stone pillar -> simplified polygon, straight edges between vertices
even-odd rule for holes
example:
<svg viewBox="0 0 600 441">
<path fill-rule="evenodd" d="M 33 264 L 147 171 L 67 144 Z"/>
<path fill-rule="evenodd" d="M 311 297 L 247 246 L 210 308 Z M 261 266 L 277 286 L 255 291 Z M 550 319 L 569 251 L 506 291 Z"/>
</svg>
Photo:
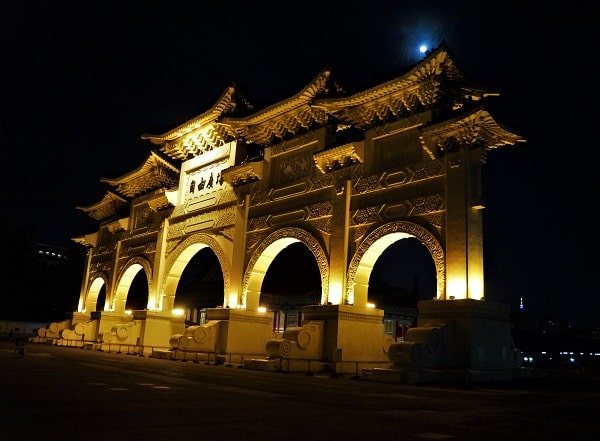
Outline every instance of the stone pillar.
<svg viewBox="0 0 600 441">
<path fill-rule="evenodd" d="M 89 282 L 89 275 L 92 256 L 92 248 L 88 247 L 86 251 L 86 262 L 84 275 L 82 279 L 82 282 L 80 291 L 80 295 L 77 312 L 82 312 L 86 310 L 88 314 L 92 311 L 87 311 L 88 306 L 86 301 Z"/>
<path fill-rule="evenodd" d="M 111 287 L 110 292 L 107 285 L 106 294 L 107 298 L 106 300 L 110 306 L 111 310 L 112 311 L 123 314 L 125 310 L 126 299 L 117 299 L 118 279 L 117 281 L 119 265 L 118 265 L 120 253 L 122 245 L 122 241 L 119 240 L 117 243 L 116 248 L 113 255 L 113 259 L 112 270 L 110 275 Z"/>
<path fill-rule="evenodd" d="M 234 308 L 242 304 L 241 295 L 242 297 L 242 282 L 244 273 L 245 257 L 245 246 L 248 216 L 248 212 L 250 204 L 250 195 L 247 194 L 242 197 L 236 210 L 235 223 L 231 261 L 230 292 L 225 293 L 224 306 Z M 253 305 L 252 308 L 257 309 L 259 305 Z"/>
<path fill-rule="evenodd" d="M 461 146 L 458 150 L 446 153 L 446 203 L 447 207 L 446 222 L 446 299 L 461 299 L 466 298 L 481 299 L 483 295 L 483 249 L 481 203 L 481 183 L 480 176 L 481 158 L 483 149 L 479 148 L 469 150 L 468 146 Z"/>
<path fill-rule="evenodd" d="M 165 260 L 166 240 L 168 236 L 169 221 L 166 217 L 163 221 L 162 225 L 157 237 L 156 249 L 155 253 L 154 266 L 152 274 L 152 290 L 149 294 L 148 302 L 147 306 L 149 310 L 159 310 L 162 306 L 161 297 L 163 293 L 161 291 L 161 282 L 164 278 L 165 266 Z"/>
<path fill-rule="evenodd" d="M 349 223 L 351 194 L 352 190 L 351 180 L 347 180 L 343 175 L 337 177 L 336 195 L 331 199 L 333 214 L 331 225 L 332 226 L 331 237 L 334 238 L 331 242 L 330 247 L 329 268 L 330 266 L 328 298 L 324 299 L 325 303 L 342 304 L 346 302 L 346 295 L 347 291 L 346 280 L 348 260 Z M 362 303 L 366 304 L 366 297 Z M 341 173 L 346 170 L 340 170 Z"/>
</svg>

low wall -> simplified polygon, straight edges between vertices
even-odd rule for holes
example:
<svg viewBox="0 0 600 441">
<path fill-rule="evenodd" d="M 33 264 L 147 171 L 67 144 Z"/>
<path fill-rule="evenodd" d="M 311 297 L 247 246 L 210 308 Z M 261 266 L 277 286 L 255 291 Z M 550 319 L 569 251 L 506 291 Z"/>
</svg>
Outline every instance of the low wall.
<svg viewBox="0 0 600 441">
<path fill-rule="evenodd" d="M 48 325 L 48 323 L 42 322 L 16 321 L 6 320 L 0 320 L 0 338 L 8 338 L 12 329 L 14 335 L 25 336 L 32 336 L 36 335 L 36 331 L 38 328 L 42 328 Z"/>
</svg>

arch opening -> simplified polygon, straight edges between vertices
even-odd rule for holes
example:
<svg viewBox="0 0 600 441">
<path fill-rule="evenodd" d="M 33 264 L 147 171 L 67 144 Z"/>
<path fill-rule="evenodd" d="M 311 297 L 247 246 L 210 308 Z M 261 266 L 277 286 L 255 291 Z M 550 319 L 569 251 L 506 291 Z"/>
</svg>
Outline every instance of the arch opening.
<svg viewBox="0 0 600 441">
<path fill-rule="evenodd" d="M 89 313 L 104 310 L 109 306 L 106 304 L 107 284 L 104 275 L 97 275 L 91 282 L 86 295 L 85 300 L 83 305 L 79 304 L 79 312 Z"/>
<path fill-rule="evenodd" d="M 320 272 L 314 256 L 303 242 L 297 241 L 280 250 L 270 264 L 262 282 L 259 302 L 261 306 L 274 313 L 273 328 L 274 332 L 282 333 L 289 327 L 301 326 L 302 322 L 302 307 L 309 305 L 320 304 L 322 290 Z"/>
<path fill-rule="evenodd" d="M 383 251 L 377 259 L 370 274 L 368 288 L 368 303 L 384 311 L 384 332 L 396 341 L 404 337 L 406 330 L 416 324 L 417 312 L 417 304 L 419 300 L 430 300 L 436 296 L 436 271 L 432 256 L 429 251 L 416 237 L 410 235 L 401 238 L 390 244 Z"/>
<path fill-rule="evenodd" d="M 148 302 L 149 292 L 148 287 L 149 285 L 147 277 L 141 266 L 139 266 L 138 270 L 132 280 L 128 290 L 125 309 L 129 311 L 146 309 Z"/>
<path fill-rule="evenodd" d="M 445 295 L 445 257 L 444 252 L 440 244 L 433 234 L 424 228 L 411 222 L 398 221 L 383 225 L 370 233 L 359 245 L 349 266 L 345 303 L 367 307 L 369 282 L 373 267 L 381 254 L 391 245 L 402 239 L 414 237 L 426 248 L 434 262 L 436 278 L 436 294 L 433 298 L 443 299 Z"/>
<path fill-rule="evenodd" d="M 186 311 L 175 311 L 175 298 L 178 291 L 178 287 L 183 275 L 185 284 L 193 275 L 197 269 L 195 260 L 189 270 L 190 275 L 184 273 L 189 264 L 197 253 L 205 249 L 207 254 L 202 253 L 197 259 L 198 263 L 208 258 L 215 265 L 210 267 L 212 272 L 217 272 L 219 269 L 223 282 L 223 288 L 220 294 L 220 301 L 214 306 L 229 306 L 231 294 L 229 293 L 230 289 L 230 269 L 225 253 L 217 241 L 210 235 L 200 233 L 189 237 L 175 248 L 170 254 L 166 265 L 167 269 L 166 275 L 162 282 L 157 298 L 154 298 L 155 308 L 164 312 L 180 314 Z M 214 254 L 216 261 L 211 259 Z"/>
<path fill-rule="evenodd" d="M 186 318 L 186 325 L 200 325 L 206 323 L 206 309 L 219 307 L 223 306 L 224 298 L 224 276 L 218 258 L 210 247 L 206 246 L 198 249 L 185 266 L 179 278 L 175 295 L 174 308 L 183 310 Z"/>
<path fill-rule="evenodd" d="M 118 285 L 115 291 L 114 297 L 111 303 L 112 307 L 111 308 L 112 311 L 124 313 L 127 309 L 128 298 L 130 293 L 130 289 L 134 283 L 134 281 L 139 272 L 143 270 L 143 266 L 139 263 L 133 263 L 127 267 L 119 279 Z M 135 304 L 137 304 L 144 295 L 143 289 L 139 286 L 145 281 L 147 286 L 148 280 L 145 274 L 136 281 L 135 289 L 141 291 L 135 293 Z M 147 300 L 148 289 L 146 285 L 145 295 Z M 144 309 L 143 305 L 140 309 Z"/>
<path fill-rule="evenodd" d="M 290 245 L 300 242 L 308 249 L 316 261 L 320 279 L 321 292 L 317 303 L 321 304 L 327 301 L 329 285 L 329 273 L 328 260 L 322 247 L 313 236 L 304 230 L 297 228 L 291 227 L 279 230 L 267 237 L 257 248 L 253 254 L 247 266 L 242 285 L 243 294 L 237 307 L 243 308 L 254 311 L 258 310 L 260 305 L 260 295 L 263 288 L 263 282 L 271 264 L 279 254 Z"/>
</svg>

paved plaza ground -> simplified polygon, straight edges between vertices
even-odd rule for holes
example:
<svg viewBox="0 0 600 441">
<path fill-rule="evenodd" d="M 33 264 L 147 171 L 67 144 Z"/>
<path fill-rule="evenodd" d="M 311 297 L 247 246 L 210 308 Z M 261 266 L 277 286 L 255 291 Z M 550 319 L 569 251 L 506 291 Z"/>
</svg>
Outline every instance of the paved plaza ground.
<svg viewBox="0 0 600 441">
<path fill-rule="evenodd" d="M 529 440 L 600 440 L 600 379 L 589 375 L 552 373 L 513 383 L 467 385 L 414 385 L 381 383 L 347 376 L 333 377 L 324 373 L 311 376 L 298 373 L 262 372 L 232 366 L 176 361 L 32 343 L 26 344 L 24 358 L 14 354 L 14 344 L 5 340 L 0 343 L 0 441 L 139 440 L 286 440 L 458 440 L 462 441 Z"/>
</svg>

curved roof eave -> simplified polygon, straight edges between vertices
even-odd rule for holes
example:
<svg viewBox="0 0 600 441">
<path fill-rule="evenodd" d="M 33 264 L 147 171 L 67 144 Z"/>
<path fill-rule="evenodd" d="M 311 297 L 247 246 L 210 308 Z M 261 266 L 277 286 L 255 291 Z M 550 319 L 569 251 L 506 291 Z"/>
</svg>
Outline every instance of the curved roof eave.
<svg viewBox="0 0 600 441">
<path fill-rule="evenodd" d="M 317 76 L 296 94 L 286 99 L 282 100 L 246 117 L 238 118 L 224 118 L 218 123 L 233 126 L 256 125 L 288 112 L 297 108 L 311 103 L 318 94 L 325 89 L 328 82 L 331 77 L 331 69 L 323 69 Z"/>
<path fill-rule="evenodd" d="M 196 129 L 214 122 L 224 113 L 231 109 L 234 104 L 234 99 L 236 91 L 236 87 L 232 84 L 231 86 L 227 87 L 215 104 L 207 111 L 161 135 L 144 134 L 140 137 L 145 140 L 148 140 L 154 144 L 159 145 L 165 142 L 174 140 Z"/>
<path fill-rule="evenodd" d="M 454 118 L 435 124 L 423 127 L 421 131 L 423 138 L 430 146 L 434 144 L 441 145 L 448 139 L 452 137 L 472 141 L 485 139 L 486 149 L 493 149 L 505 145 L 511 145 L 526 142 L 526 139 L 519 135 L 511 132 L 494 119 L 492 115 L 483 106 L 479 106 L 469 112 L 459 115 Z"/>
<path fill-rule="evenodd" d="M 140 175 L 148 172 L 152 169 L 156 163 L 169 169 L 175 173 L 179 173 L 180 169 L 169 162 L 164 158 L 155 150 L 151 150 L 146 158 L 138 168 L 116 178 L 107 178 L 105 177 L 100 179 L 101 182 L 114 186 L 124 183 L 134 179 Z"/>
</svg>

